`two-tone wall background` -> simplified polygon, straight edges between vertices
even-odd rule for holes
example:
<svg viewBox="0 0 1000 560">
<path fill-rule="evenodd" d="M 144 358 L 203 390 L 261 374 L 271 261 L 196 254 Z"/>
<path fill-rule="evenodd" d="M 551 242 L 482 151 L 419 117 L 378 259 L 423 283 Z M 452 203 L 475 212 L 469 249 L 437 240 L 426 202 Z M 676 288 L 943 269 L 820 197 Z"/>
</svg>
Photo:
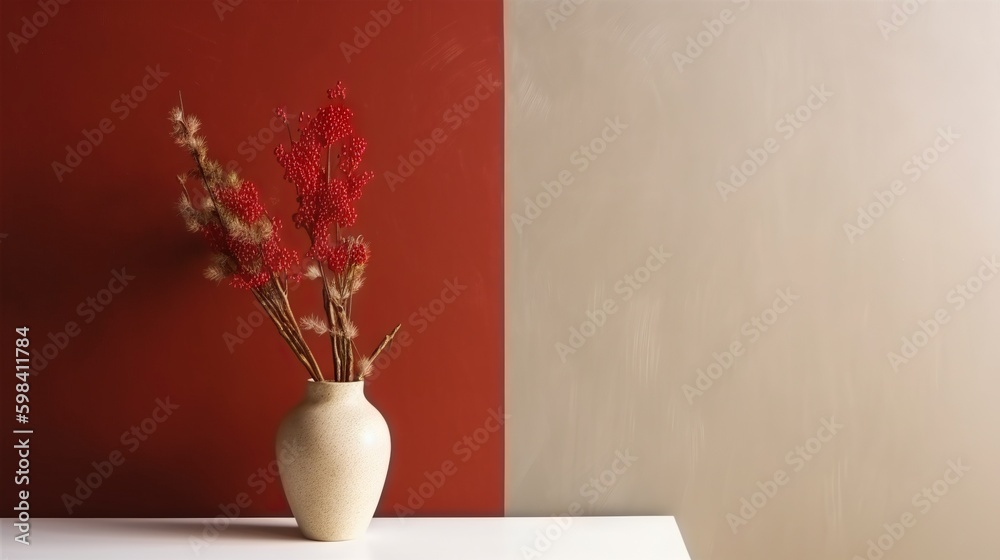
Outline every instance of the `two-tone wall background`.
<svg viewBox="0 0 1000 560">
<path fill-rule="evenodd" d="M 241 515 L 287 515 L 279 484 L 269 473 L 275 423 L 300 397 L 305 374 L 243 293 L 201 279 L 206 253 L 175 216 L 175 175 L 187 168 L 186 155 L 171 144 L 166 115 L 182 90 L 186 109 L 202 117 L 212 153 L 264 186 L 270 202 L 287 211 L 295 202 L 271 153 L 286 138 L 271 117 L 274 106 L 312 110 L 337 80 L 344 80 L 370 146 L 365 166 L 377 173 L 362 203 L 358 229 L 374 246 L 369 281 L 356 308 L 366 347 L 397 321 L 403 334 L 367 391 L 393 430 L 394 456 L 379 515 L 675 514 L 694 559 L 823 558 L 992 560 L 999 557 L 1000 427 L 997 337 L 1000 326 L 1000 193 L 994 155 L 1000 147 L 1000 5 L 993 2 L 538 0 L 93 2 L 44 0 L 3 2 L 0 232 L 3 333 L 27 323 L 39 361 L 32 379 L 32 494 L 37 516 L 211 516 L 243 492 L 253 498 Z M 316 304 L 306 285 L 293 295 L 299 307 Z M 124 460 L 109 473 L 102 465 L 117 451 Z M 8 451 L 13 414 L 2 417 Z"/>
</svg>

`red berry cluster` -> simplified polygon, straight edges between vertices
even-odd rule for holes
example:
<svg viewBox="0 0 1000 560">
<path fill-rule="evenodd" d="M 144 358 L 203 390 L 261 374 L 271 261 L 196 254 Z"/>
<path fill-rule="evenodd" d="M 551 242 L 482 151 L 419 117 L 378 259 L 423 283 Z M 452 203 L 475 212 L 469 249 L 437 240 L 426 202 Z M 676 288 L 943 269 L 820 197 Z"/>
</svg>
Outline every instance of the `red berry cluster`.
<svg viewBox="0 0 1000 560">
<path fill-rule="evenodd" d="M 341 273 L 349 266 L 357 266 L 367 264 L 370 254 L 366 245 L 354 239 L 345 239 L 340 241 L 332 252 L 331 256 L 327 263 L 330 269 L 337 273 Z"/>
<path fill-rule="evenodd" d="M 238 187 L 225 187 L 217 189 L 215 194 L 219 203 L 245 223 L 254 223 L 263 215 L 265 210 L 260 200 L 260 192 L 252 182 L 244 180 Z"/>
<path fill-rule="evenodd" d="M 335 87 L 328 89 L 327 94 L 329 99 L 339 99 L 343 100 L 346 99 L 346 88 L 342 81 L 338 81 Z"/>
<path fill-rule="evenodd" d="M 342 103 L 347 94 L 343 84 L 328 90 L 328 97 L 340 102 L 320 108 L 313 118 L 303 113 L 300 117 L 300 134 L 297 141 L 293 141 L 288 149 L 280 145 L 274 150 L 277 160 L 285 170 L 284 178 L 296 186 L 299 208 L 293 217 L 295 225 L 306 230 L 311 238 L 311 246 L 306 255 L 325 263 L 334 271 L 341 272 L 348 264 L 357 262 L 348 253 L 354 245 L 346 246 L 344 241 L 338 240 L 336 245 L 331 244 L 330 237 L 333 226 L 350 227 L 356 222 L 357 214 L 354 204 L 362 195 L 362 188 L 374 177 L 374 173 L 357 171 L 368 143 L 355 133 L 352 121 L 353 112 Z M 340 142 L 339 161 L 335 169 L 327 169 L 327 150 Z"/>
<path fill-rule="evenodd" d="M 359 265 L 363 265 L 367 263 L 370 255 L 366 245 L 362 243 L 356 243 L 351 248 L 349 256 L 349 260 L 351 264 Z"/>
<path fill-rule="evenodd" d="M 294 251 L 282 245 L 278 233 L 283 223 L 277 218 L 270 218 L 271 222 L 272 233 L 261 245 L 263 265 L 267 268 L 269 273 L 274 274 L 281 272 L 287 273 L 292 270 L 298 267 L 299 261 L 299 255 Z M 299 273 L 289 274 L 292 279 L 298 279 Z"/>
<path fill-rule="evenodd" d="M 231 276 L 232 285 L 246 289 L 255 288 L 269 282 L 273 275 L 291 270 L 299 261 L 297 253 L 281 245 L 279 234 L 281 222 L 266 215 L 257 187 L 251 182 L 244 181 L 236 187 L 220 187 L 214 191 L 217 203 L 240 222 L 244 228 L 260 227 L 262 219 L 270 221 L 270 231 L 261 241 L 255 241 L 244 232 L 233 231 L 233 227 L 224 226 L 221 220 L 210 222 L 202 230 L 212 249 L 229 257 L 235 264 L 236 269 Z"/>
<path fill-rule="evenodd" d="M 349 255 L 348 255 L 347 244 L 339 244 L 332 252 L 330 257 L 327 262 L 330 269 L 339 274 L 345 270 L 348 264 Z"/>
</svg>

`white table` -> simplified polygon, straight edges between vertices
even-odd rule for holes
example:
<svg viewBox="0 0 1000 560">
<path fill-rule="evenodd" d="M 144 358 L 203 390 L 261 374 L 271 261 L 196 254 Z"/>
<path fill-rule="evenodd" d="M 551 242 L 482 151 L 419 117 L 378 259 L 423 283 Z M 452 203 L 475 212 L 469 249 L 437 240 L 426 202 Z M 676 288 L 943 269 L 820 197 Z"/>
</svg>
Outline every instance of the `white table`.
<svg viewBox="0 0 1000 560">
<path fill-rule="evenodd" d="M 550 518 L 375 518 L 364 539 L 338 543 L 319 543 L 302 538 L 292 518 L 248 518 L 231 520 L 229 526 L 214 534 L 209 519 L 124 519 L 108 518 L 32 519 L 29 547 L 16 543 L 13 519 L 3 519 L 2 557 L 6 560 L 175 560 L 194 557 L 215 560 L 342 560 L 523 560 L 541 558 L 548 560 L 690 560 L 674 518 L 663 516 L 640 517 L 580 517 L 563 519 L 561 524 Z"/>
</svg>

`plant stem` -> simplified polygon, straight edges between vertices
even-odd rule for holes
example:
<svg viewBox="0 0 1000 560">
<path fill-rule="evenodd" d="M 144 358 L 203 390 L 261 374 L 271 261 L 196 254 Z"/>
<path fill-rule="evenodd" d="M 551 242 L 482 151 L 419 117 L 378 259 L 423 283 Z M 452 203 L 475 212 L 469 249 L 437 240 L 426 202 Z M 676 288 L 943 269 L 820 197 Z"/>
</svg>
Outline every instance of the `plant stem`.
<svg viewBox="0 0 1000 560">
<path fill-rule="evenodd" d="M 296 324 L 294 333 L 289 327 L 289 319 L 278 310 L 275 302 L 259 289 L 255 288 L 252 292 L 276 327 L 279 333 L 299 360 L 306 368 L 311 377 L 316 381 L 324 381 L 319 366 L 314 357 L 302 338 Z"/>
<path fill-rule="evenodd" d="M 401 327 L 401 324 L 398 324 L 393 330 L 392 332 L 385 336 L 383 340 L 371 355 L 369 359 L 372 364 L 377 357 L 390 343 L 398 331 Z"/>
<path fill-rule="evenodd" d="M 323 381 L 324 379 L 321 373 L 321 369 L 303 337 L 297 321 L 295 317 L 289 301 L 287 291 L 282 289 L 280 285 L 272 274 L 272 282 L 276 291 L 281 295 L 283 304 L 282 308 L 295 335 L 295 339 L 299 343 L 315 370 L 317 375 L 315 376 L 317 381 Z"/>
</svg>

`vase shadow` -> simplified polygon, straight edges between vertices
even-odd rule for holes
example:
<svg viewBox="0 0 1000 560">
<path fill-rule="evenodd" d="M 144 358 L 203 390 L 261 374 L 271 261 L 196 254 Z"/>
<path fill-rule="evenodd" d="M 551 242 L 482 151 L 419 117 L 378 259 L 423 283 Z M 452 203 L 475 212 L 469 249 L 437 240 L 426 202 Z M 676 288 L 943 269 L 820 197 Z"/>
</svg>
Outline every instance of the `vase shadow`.
<svg viewBox="0 0 1000 560">
<path fill-rule="evenodd" d="M 205 538 L 206 530 L 208 535 L 213 536 L 212 540 L 289 540 L 310 542 L 294 524 L 289 525 L 276 523 L 270 520 L 265 521 L 252 518 L 229 520 L 229 525 L 213 530 L 212 520 L 179 519 L 106 519 L 104 524 L 125 532 L 155 533 L 167 536 L 175 536 L 179 538 Z"/>
</svg>

